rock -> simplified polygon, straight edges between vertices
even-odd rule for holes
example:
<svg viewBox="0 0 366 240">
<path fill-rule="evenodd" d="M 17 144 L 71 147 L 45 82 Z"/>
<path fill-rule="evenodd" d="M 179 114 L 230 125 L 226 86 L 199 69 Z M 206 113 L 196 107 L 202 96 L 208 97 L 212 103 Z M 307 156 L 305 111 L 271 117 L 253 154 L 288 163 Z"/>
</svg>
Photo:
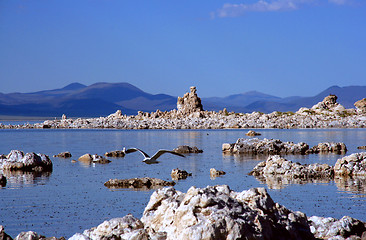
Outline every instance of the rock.
<svg viewBox="0 0 366 240">
<path fill-rule="evenodd" d="M 24 152 L 17 150 L 12 150 L 7 156 L 7 158 L 1 158 L 0 161 L 0 169 L 14 171 L 12 170 L 34 171 L 52 171 L 52 162 L 47 155 L 39 153 L 40 154 L 32 153 L 28 153 L 24 154 Z"/>
<path fill-rule="evenodd" d="M 345 216 L 339 220 L 334 218 L 328 217 L 327 218 L 323 217 L 312 216 L 309 219 L 310 228 L 315 237 L 321 239 L 345 239 L 353 236 L 358 238 L 350 238 L 353 239 L 360 239 L 366 230 L 365 223 L 359 220 L 352 218 L 348 216 Z M 343 237 L 341 238 L 334 238 L 336 237 Z"/>
<path fill-rule="evenodd" d="M 216 170 L 215 168 L 211 168 L 210 171 L 210 175 L 211 179 L 214 179 L 219 176 L 224 175 L 227 173 L 221 170 Z"/>
<path fill-rule="evenodd" d="M 192 173 L 188 173 L 187 171 L 183 170 L 181 170 L 177 168 L 178 169 L 173 169 L 171 173 L 172 180 L 178 180 L 185 179 L 189 176 L 192 176 Z"/>
<path fill-rule="evenodd" d="M 172 150 L 175 151 L 175 152 L 183 154 L 188 153 L 201 153 L 204 151 L 199 149 L 195 146 L 191 147 L 186 145 L 181 145 L 183 146 L 179 146 L 176 148 Z"/>
<path fill-rule="evenodd" d="M 317 145 L 308 150 L 307 153 L 329 153 L 344 154 L 347 152 L 347 148 L 345 144 L 343 143 L 325 142 L 324 143 L 320 143 Z"/>
<path fill-rule="evenodd" d="M 256 132 L 252 130 L 249 131 L 245 134 L 248 136 L 254 137 L 252 136 L 258 136 L 262 134 Z"/>
<path fill-rule="evenodd" d="M 85 155 L 80 156 L 78 160 L 78 161 L 85 162 L 92 162 L 92 159 L 93 161 L 92 155 L 88 154 L 83 154 Z"/>
<path fill-rule="evenodd" d="M 114 118 L 118 119 L 121 119 L 123 116 L 121 110 L 117 110 L 114 114 L 111 114 L 107 117 L 110 119 L 116 119 Z"/>
<path fill-rule="evenodd" d="M 115 151 L 107 152 L 104 154 L 106 157 L 111 157 L 120 158 L 125 157 L 125 153 L 124 151 L 116 150 Z"/>
<path fill-rule="evenodd" d="M 72 154 L 69 152 L 62 152 L 58 154 L 53 156 L 54 157 L 64 158 L 68 158 L 72 157 Z"/>
<path fill-rule="evenodd" d="M 358 146 L 357 149 L 361 149 L 366 150 L 366 146 Z"/>
<path fill-rule="evenodd" d="M 341 105 L 338 103 L 337 102 L 337 96 L 331 94 L 323 99 L 323 101 L 318 103 L 310 109 L 316 113 L 320 113 L 322 114 L 331 112 L 334 113 L 341 113 L 345 112 L 346 109 Z"/>
<path fill-rule="evenodd" d="M 295 144 L 291 142 L 283 142 L 277 139 L 266 139 L 261 140 L 257 138 L 248 139 L 240 138 L 234 144 L 230 144 L 224 143 L 222 147 L 223 152 L 230 153 L 258 154 L 305 154 L 309 147 L 307 144 L 302 142 Z"/>
<path fill-rule="evenodd" d="M 64 113 L 61 118 L 62 120 L 66 120 L 67 118 L 67 117 Z"/>
<path fill-rule="evenodd" d="M 288 178 L 305 179 L 321 179 L 325 178 L 329 179 L 334 177 L 334 168 L 326 164 L 316 164 L 318 163 L 307 165 L 302 165 L 299 163 L 294 163 L 286 159 L 282 158 L 278 155 L 274 155 L 268 157 L 266 161 L 261 162 L 255 166 L 253 170 L 249 174 L 249 175 L 266 177 L 267 176 L 281 175 Z"/>
<path fill-rule="evenodd" d="M 1 174 L 0 175 L 0 185 L 1 187 L 5 187 L 7 183 L 7 180 L 5 176 Z"/>
<path fill-rule="evenodd" d="M 63 237 L 59 238 L 53 237 L 46 237 L 37 233 L 32 231 L 27 231 L 29 232 L 23 232 L 19 233 L 15 239 L 13 240 L 65 240 L 65 238 Z"/>
<path fill-rule="evenodd" d="M 354 103 L 355 108 L 356 106 L 356 111 L 359 113 L 366 113 L 366 98 L 364 98 Z"/>
<path fill-rule="evenodd" d="M 0 240 L 12 240 L 12 239 L 9 235 L 5 233 L 4 227 L 1 225 L 0 226 Z"/>
<path fill-rule="evenodd" d="M 201 111 L 203 111 L 203 107 L 201 103 L 201 99 L 197 96 L 196 91 L 196 87 L 192 86 L 190 89 L 190 93 L 186 93 L 183 97 L 178 97 L 177 104 L 177 108 L 180 113 L 189 115 L 190 114 L 194 112 Z"/>
<path fill-rule="evenodd" d="M 174 186 L 176 182 L 170 182 L 155 178 L 143 177 L 145 178 L 141 178 L 121 179 L 111 179 L 104 183 L 105 186 L 109 188 L 136 188 L 149 189 L 153 188 L 153 189 L 165 186 Z"/>
<path fill-rule="evenodd" d="M 180 192 L 171 187 L 157 190 L 153 193 L 141 219 L 146 229 L 154 233 L 166 233 L 166 239 L 276 239 L 315 239 L 313 235 L 311 234 L 306 215 L 300 212 L 294 212 L 274 202 L 264 188 L 253 188 L 249 190 L 241 192 L 235 192 L 225 185 L 219 186 L 209 186 L 205 188 L 198 188 L 192 187 L 185 193 Z"/>
<path fill-rule="evenodd" d="M 88 239 L 99 240 L 111 240 L 122 239 L 145 240 L 149 239 L 146 231 L 143 224 L 140 220 L 129 214 L 121 218 L 114 218 L 108 221 L 104 221 L 103 223 L 96 227 L 84 231 L 82 234 L 78 233 L 72 236 L 69 240 L 84 240 Z"/>
<path fill-rule="evenodd" d="M 92 157 L 92 161 L 93 163 L 106 164 L 111 162 L 111 161 L 105 158 L 104 157 L 97 154 L 95 154 L 90 157 Z"/>
<path fill-rule="evenodd" d="M 355 153 L 337 160 L 337 161 L 334 167 L 334 171 L 335 175 L 344 176 L 366 176 L 366 152 L 363 152 L 359 153 Z"/>
</svg>

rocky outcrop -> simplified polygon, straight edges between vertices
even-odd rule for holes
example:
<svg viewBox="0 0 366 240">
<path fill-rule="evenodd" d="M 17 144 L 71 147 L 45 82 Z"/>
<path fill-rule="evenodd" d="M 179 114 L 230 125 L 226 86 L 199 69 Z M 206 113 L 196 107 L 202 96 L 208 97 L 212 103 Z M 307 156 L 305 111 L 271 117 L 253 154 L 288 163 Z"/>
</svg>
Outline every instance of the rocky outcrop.
<svg viewBox="0 0 366 240">
<path fill-rule="evenodd" d="M 296 144 L 292 142 L 283 142 L 278 139 L 266 139 L 261 140 L 257 138 L 248 139 L 240 138 L 233 144 L 224 143 L 222 146 L 222 150 L 224 153 L 255 154 L 306 154 L 306 152 L 309 148 L 308 144 L 301 142 Z"/>
<path fill-rule="evenodd" d="M 316 154 L 321 153 L 329 153 L 344 154 L 347 152 L 347 148 L 345 144 L 343 143 L 325 142 L 323 143 L 319 143 L 318 145 L 314 146 L 307 151 L 307 153 L 311 154 L 314 153 Z"/>
<path fill-rule="evenodd" d="M 171 173 L 172 180 L 178 180 L 185 179 L 189 176 L 192 176 L 192 173 L 188 173 L 187 171 L 178 169 L 178 168 L 174 169 L 173 169 Z"/>
<path fill-rule="evenodd" d="M 72 156 L 73 155 L 69 152 L 62 152 L 58 154 L 53 156 L 53 157 L 66 158 L 71 158 Z"/>
<path fill-rule="evenodd" d="M 261 134 L 256 132 L 252 130 L 251 130 L 247 132 L 246 135 L 252 137 L 256 136 L 260 136 Z"/>
<path fill-rule="evenodd" d="M 203 111 L 203 107 L 201 103 L 201 99 L 197 96 L 196 89 L 197 88 L 193 86 L 190 88 L 190 92 L 183 95 L 185 96 L 181 97 L 178 97 L 177 104 L 177 108 L 180 113 L 188 115 L 192 113 L 197 112 Z"/>
<path fill-rule="evenodd" d="M 362 114 L 363 112 L 363 114 L 366 113 L 366 98 L 364 98 L 354 103 L 354 105 L 356 108 L 356 110 L 357 112 Z"/>
<path fill-rule="evenodd" d="M 47 155 L 39 153 L 40 154 L 32 153 L 28 153 L 24 154 L 24 152 L 17 150 L 12 150 L 7 156 L 6 158 L 0 158 L 0 170 L 8 170 L 37 171 L 52 171 L 52 162 Z"/>
<path fill-rule="evenodd" d="M 110 157 L 119 158 L 125 157 L 125 153 L 124 151 L 116 150 L 115 151 L 107 152 L 104 154 L 106 157 Z"/>
<path fill-rule="evenodd" d="M 311 231 L 317 239 L 360 239 L 366 237 L 366 227 L 365 223 L 359 220 L 352 218 L 348 216 L 345 216 L 339 220 L 334 218 L 328 217 L 322 217 L 313 216 L 308 219 L 309 221 Z"/>
<path fill-rule="evenodd" d="M 249 174 L 249 175 L 266 177 L 267 176 L 281 175 L 288 178 L 303 179 L 324 179 L 324 178 L 328 179 L 334 177 L 334 172 L 333 167 L 326 164 L 316 164 L 318 163 L 307 165 L 302 165 L 299 163 L 294 163 L 286 159 L 282 158 L 278 155 L 274 155 L 268 157 L 266 161 L 261 162 L 255 166 L 253 170 Z"/>
<path fill-rule="evenodd" d="M 111 179 L 104 183 L 105 186 L 109 188 L 132 188 L 147 189 L 151 189 L 160 188 L 164 186 L 174 186 L 176 182 L 170 182 L 155 178 L 143 177 L 145 178 L 141 178 L 121 179 Z"/>
<path fill-rule="evenodd" d="M 172 188 L 166 188 L 158 190 L 153 193 L 141 219 L 144 224 L 145 229 L 149 229 L 149 233 L 166 233 L 166 238 L 161 239 L 278 239 L 314 239 L 307 221 L 306 215 L 300 212 L 294 212 L 274 202 L 264 188 L 255 188 L 241 192 L 235 192 L 225 185 L 220 186 L 209 186 L 205 188 L 198 188 L 192 187 L 185 193 L 180 192 Z"/>
<path fill-rule="evenodd" d="M 0 175 L 0 187 L 5 187 L 7 182 L 7 181 L 6 177 L 1 174 Z"/>
<path fill-rule="evenodd" d="M 140 240 L 149 239 L 148 235 L 145 229 L 143 224 L 140 220 L 136 218 L 131 215 L 127 215 L 121 218 L 114 218 L 108 221 L 104 221 L 103 223 L 96 227 L 86 230 L 82 234 L 78 233 L 72 236 L 69 240 L 86 240 L 90 239 L 95 240 L 102 240 L 131 239 Z"/>
<path fill-rule="evenodd" d="M 338 99 L 336 95 L 330 95 L 326 97 L 325 97 L 322 102 L 320 102 L 315 105 L 310 109 L 304 107 L 299 109 L 296 114 L 332 114 L 330 113 L 338 114 L 342 114 L 347 111 L 342 105 L 337 102 L 337 98 Z M 349 110 L 349 113 L 354 113 L 354 110 Z"/>
<path fill-rule="evenodd" d="M 178 153 L 184 154 L 193 153 L 203 153 L 203 150 L 199 149 L 195 146 L 191 147 L 186 145 L 181 145 L 183 146 L 179 146 L 176 148 L 172 150 Z"/>
<path fill-rule="evenodd" d="M 336 175 L 345 176 L 366 176 L 366 152 L 363 152 L 359 153 L 355 153 L 337 160 L 337 161 L 334 167 L 334 172 Z"/>
</svg>

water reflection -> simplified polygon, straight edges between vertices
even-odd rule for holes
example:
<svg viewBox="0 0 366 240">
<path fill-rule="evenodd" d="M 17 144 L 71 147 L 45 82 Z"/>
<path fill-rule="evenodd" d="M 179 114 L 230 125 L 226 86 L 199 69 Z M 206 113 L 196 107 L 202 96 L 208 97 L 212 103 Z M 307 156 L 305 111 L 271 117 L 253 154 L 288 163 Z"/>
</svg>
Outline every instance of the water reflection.
<svg viewBox="0 0 366 240">
<path fill-rule="evenodd" d="M 19 171 L 13 171 L 3 170 L 0 174 L 2 174 L 6 177 L 7 181 L 7 186 L 11 188 L 15 188 L 20 187 L 34 185 L 44 185 L 48 182 L 52 172 L 39 172 Z"/>
<path fill-rule="evenodd" d="M 295 184 L 309 184 L 307 183 L 317 184 L 321 183 L 322 184 L 328 184 L 333 180 L 329 178 L 305 179 L 288 177 L 280 175 L 270 175 L 268 176 L 255 176 L 256 179 L 263 184 L 267 185 L 269 189 L 281 189 L 287 187 L 288 185 Z"/>
<path fill-rule="evenodd" d="M 342 191 L 345 191 L 358 194 L 366 194 L 366 176 L 357 176 L 357 177 L 350 178 L 352 177 L 336 177 L 334 180 L 338 189 Z"/>
</svg>

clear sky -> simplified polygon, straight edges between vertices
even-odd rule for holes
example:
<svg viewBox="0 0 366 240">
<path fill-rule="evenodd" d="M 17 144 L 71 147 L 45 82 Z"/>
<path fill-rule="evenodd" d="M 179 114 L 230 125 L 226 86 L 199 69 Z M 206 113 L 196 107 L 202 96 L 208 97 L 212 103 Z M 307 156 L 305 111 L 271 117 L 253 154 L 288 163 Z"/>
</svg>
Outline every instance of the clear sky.
<svg viewBox="0 0 366 240">
<path fill-rule="evenodd" d="M 128 82 L 151 94 L 163 93 L 181 97 L 192 85 L 196 87 L 200 97 L 225 96 L 254 90 L 282 97 L 291 96 L 312 96 L 331 86 L 366 85 L 366 0 L 186 0 L 182 1 L 166 0 L 0 0 L 0 93 L 27 92 L 65 87 L 69 83 L 77 82 L 88 85 L 98 82 Z"/>
</svg>

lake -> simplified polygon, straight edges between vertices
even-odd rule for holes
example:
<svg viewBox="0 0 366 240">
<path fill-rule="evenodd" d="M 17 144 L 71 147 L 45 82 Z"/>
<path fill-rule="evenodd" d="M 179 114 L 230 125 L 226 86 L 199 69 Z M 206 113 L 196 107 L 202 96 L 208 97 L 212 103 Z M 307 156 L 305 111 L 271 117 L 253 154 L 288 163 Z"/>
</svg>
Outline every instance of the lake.
<svg viewBox="0 0 366 240">
<path fill-rule="evenodd" d="M 221 147 L 223 143 L 234 143 L 240 137 L 246 138 L 245 133 L 250 129 L 234 130 L 121 130 L 59 129 L 0 130 L 0 154 L 8 154 L 13 148 L 27 152 L 43 153 L 49 155 L 53 163 L 53 172 L 45 174 L 36 174 L 17 172 L 7 175 L 8 184 L 0 189 L 0 225 L 5 226 L 5 232 L 14 238 L 19 232 L 31 230 L 46 236 L 70 237 L 75 233 L 98 225 L 104 221 L 116 217 L 122 217 L 129 213 L 140 218 L 153 190 L 147 191 L 136 191 L 128 189 L 108 189 L 103 184 L 110 179 L 115 178 L 154 177 L 171 181 L 170 173 L 175 167 L 193 173 L 188 179 L 176 181 L 175 189 L 186 192 L 190 186 L 203 187 L 210 185 L 228 184 L 232 190 L 241 191 L 254 187 L 265 187 L 274 200 L 292 210 L 305 212 L 308 216 L 319 216 L 340 218 L 346 215 L 366 221 L 366 184 L 364 179 L 304 182 L 300 184 L 285 181 L 267 185 L 254 177 L 247 175 L 259 161 L 265 161 L 267 156 L 222 155 Z M 359 151 L 356 146 L 366 145 L 366 129 L 254 129 L 262 135 L 257 138 L 274 138 L 282 141 L 307 142 L 311 147 L 321 142 L 344 142 L 348 149 L 346 156 Z M 123 158 L 109 158 L 112 162 L 108 164 L 86 164 L 79 162 L 74 163 L 70 161 L 86 153 L 103 155 L 107 151 L 120 150 L 124 147 L 139 147 L 151 155 L 161 148 L 173 149 L 180 145 L 196 146 L 205 152 L 197 154 L 189 154 L 184 158 L 166 153 L 159 159 L 160 163 L 148 165 L 142 162 L 142 155 L 138 152 L 129 154 Z M 302 163 L 326 163 L 332 166 L 342 155 L 331 154 L 313 155 L 288 155 L 283 157 L 289 160 Z M 226 175 L 211 179 L 209 174 L 210 168 L 226 171 Z M 53 158 L 52 156 L 64 151 L 70 151 L 74 157 L 69 159 Z"/>
</svg>

